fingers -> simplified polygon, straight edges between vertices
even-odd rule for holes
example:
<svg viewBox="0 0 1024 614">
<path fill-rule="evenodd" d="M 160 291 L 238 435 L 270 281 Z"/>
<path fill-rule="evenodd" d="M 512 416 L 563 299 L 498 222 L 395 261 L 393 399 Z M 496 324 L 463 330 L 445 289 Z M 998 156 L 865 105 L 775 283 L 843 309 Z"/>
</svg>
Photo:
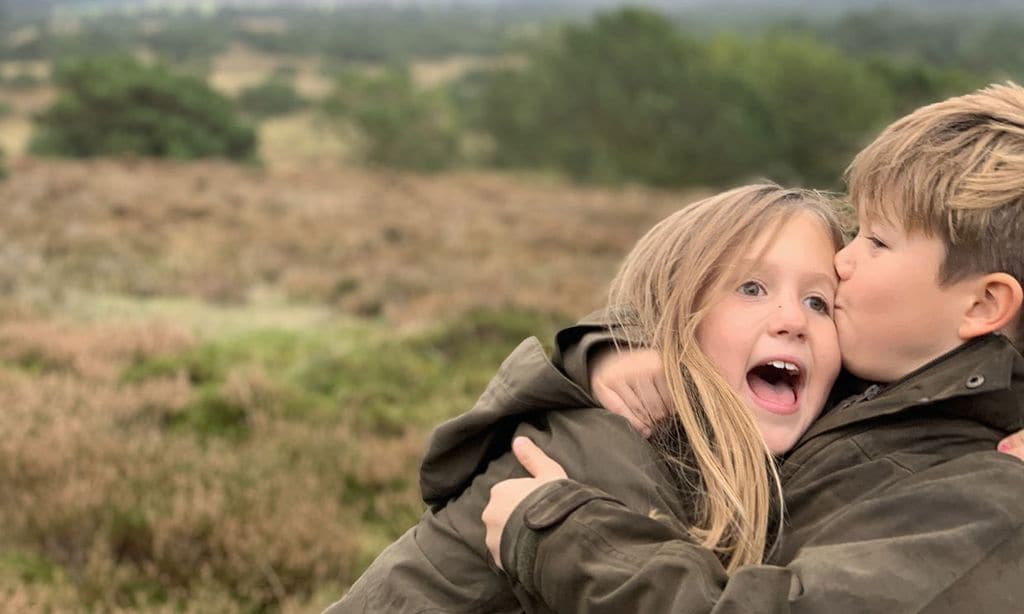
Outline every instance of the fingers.
<svg viewBox="0 0 1024 614">
<path fill-rule="evenodd" d="M 657 386 L 655 378 L 653 376 L 642 381 L 636 382 L 636 393 L 642 403 L 643 419 L 648 425 L 652 425 L 668 415 L 668 409 Z"/>
<path fill-rule="evenodd" d="M 667 380 L 664 371 L 659 369 L 654 378 L 654 383 L 662 402 L 665 412 L 660 418 L 667 418 L 671 416 L 676 412 L 675 401 L 670 392 Z"/>
<path fill-rule="evenodd" d="M 601 385 L 620 401 L 613 407 L 605 407 L 611 412 L 627 419 L 633 427 L 645 437 L 649 437 L 651 432 L 649 414 L 644 401 L 634 388 L 624 381 L 614 382 L 615 388 Z"/>
<path fill-rule="evenodd" d="M 627 419 L 633 427 L 645 437 L 651 437 L 653 424 L 675 412 L 675 404 L 669 392 L 660 355 L 657 351 L 650 349 L 640 349 L 622 352 L 606 351 L 593 362 L 591 388 L 598 402 L 608 410 Z"/>
<path fill-rule="evenodd" d="M 1019 431 L 1003 439 L 998 445 L 998 450 L 1024 460 L 1024 431 Z"/>
<path fill-rule="evenodd" d="M 545 481 L 549 481 L 567 478 L 567 474 L 559 463 L 550 457 L 527 437 L 517 437 L 513 440 L 512 448 L 516 457 L 525 469 L 534 477 Z"/>
<path fill-rule="evenodd" d="M 485 543 L 495 563 L 499 569 L 503 569 L 500 548 L 502 533 L 512 511 L 539 483 L 535 478 L 522 478 L 500 481 L 491 488 L 489 501 L 482 513 L 481 518 L 485 526 Z"/>
</svg>

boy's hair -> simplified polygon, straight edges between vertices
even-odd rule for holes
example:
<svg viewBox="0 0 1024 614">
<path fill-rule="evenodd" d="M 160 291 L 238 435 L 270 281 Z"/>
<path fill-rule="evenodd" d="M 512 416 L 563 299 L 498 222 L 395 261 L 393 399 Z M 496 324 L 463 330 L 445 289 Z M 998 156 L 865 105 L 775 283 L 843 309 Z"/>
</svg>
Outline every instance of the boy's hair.
<svg viewBox="0 0 1024 614">
<path fill-rule="evenodd" d="M 815 216 L 838 250 L 842 245 L 842 234 L 831 201 L 819 193 L 782 188 L 773 183 L 741 187 L 691 204 L 662 221 L 641 238 L 625 260 L 609 291 L 611 314 L 629 335 L 630 343 L 658 349 L 666 369 L 666 379 L 678 413 L 687 455 L 679 455 L 674 441 L 663 441 L 660 450 L 676 468 L 679 479 L 699 492 L 689 530 L 697 542 L 717 552 L 731 572 L 743 564 L 760 562 L 774 527 L 768 527 L 780 482 L 771 455 L 745 402 L 727 384 L 697 342 L 697 328 L 719 294 L 741 274 L 738 264 L 760 237 L 768 237 L 763 250 L 767 250 L 787 221 L 801 213 Z"/>
<path fill-rule="evenodd" d="M 878 138 L 856 156 L 846 172 L 851 204 L 864 216 L 900 225 L 908 232 L 920 232 L 929 237 L 940 237 L 947 252 L 937 280 L 941 286 L 975 275 L 1004 271 L 1024 286 L 1024 88 L 1012 83 L 991 85 L 973 93 L 925 106 L 890 125 Z M 1012 336 L 1019 342 L 1024 336 L 1024 320 L 1019 318 Z"/>
</svg>

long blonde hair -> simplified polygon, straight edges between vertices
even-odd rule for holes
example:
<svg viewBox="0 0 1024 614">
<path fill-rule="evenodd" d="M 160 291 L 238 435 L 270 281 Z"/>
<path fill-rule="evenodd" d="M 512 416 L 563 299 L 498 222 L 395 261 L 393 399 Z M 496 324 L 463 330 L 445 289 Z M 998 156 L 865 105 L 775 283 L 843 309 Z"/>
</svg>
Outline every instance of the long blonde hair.
<svg viewBox="0 0 1024 614">
<path fill-rule="evenodd" d="M 702 545 L 716 552 L 730 572 L 742 565 L 761 562 L 768 544 L 771 518 L 781 519 L 781 484 L 771 455 L 746 404 L 721 376 L 696 341 L 697 329 L 713 300 L 734 275 L 734 268 L 743 251 L 768 232 L 770 240 L 791 216 L 803 210 L 817 215 L 839 249 L 842 245 L 842 233 L 829 201 L 817 193 L 762 184 L 737 188 L 687 206 L 659 223 L 635 244 L 612 283 L 608 306 L 632 345 L 650 347 L 660 351 L 670 392 L 676 404 L 685 454 L 668 451 L 674 446 L 660 446 L 679 474 L 697 489 L 695 517 L 690 519 L 692 536 Z"/>
</svg>

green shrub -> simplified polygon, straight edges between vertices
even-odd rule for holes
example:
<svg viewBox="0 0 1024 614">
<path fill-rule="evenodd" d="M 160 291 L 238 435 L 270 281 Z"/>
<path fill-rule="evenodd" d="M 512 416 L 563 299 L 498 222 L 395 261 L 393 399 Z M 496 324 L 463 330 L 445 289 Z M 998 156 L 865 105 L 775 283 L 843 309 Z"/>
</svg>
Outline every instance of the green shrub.
<svg viewBox="0 0 1024 614">
<path fill-rule="evenodd" d="M 216 390 L 203 390 L 194 401 L 187 406 L 183 411 L 167 414 L 164 420 L 164 425 L 170 428 L 192 432 L 202 437 L 214 436 L 240 440 L 250 433 L 251 415 L 247 408 L 226 398 Z"/>
<path fill-rule="evenodd" d="M 734 70 L 759 98 L 762 111 L 770 124 L 768 150 L 770 163 L 765 166 L 773 178 L 786 183 L 802 182 L 821 187 L 838 187 L 842 171 L 871 134 L 885 125 L 894 115 L 894 99 L 886 81 L 870 69 L 865 62 L 846 58 L 838 51 L 812 39 L 785 35 L 747 41 L 731 38 L 718 39 L 713 48 L 717 65 Z"/>
<path fill-rule="evenodd" d="M 471 311 L 410 337 L 380 336 L 372 328 L 354 327 L 311 334 L 280 330 L 260 330 L 203 344 L 177 355 L 146 357 L 122 372 L 121 383 L 128 385 L 156 379 L 184 376 L 197 392 L 183 409 L 163 411 L 160 418 L 164 427 L 206 436 L 242 439 L 250 432 L 253 419 L 260 413 L 290 420 L 314 420 L 345 413 L 351 416 L 351 423 L 361 432 L 393 436 L 412 426 L 426 427 L 469 407 L 486 386 L 500 363 L 524 338 L 534 335 L 547 339 L 564 320 L 550 315 L 512 308 Z M 229 381 L 243 379 L 254 372 L 258 393 L 243 400 L 230 392 Z"/>
<path fill-rule="evenodd" d="M 7 550 L 0 553 L 0 575 L 13 575 L 24 583 L 49 582 L 53 580 L 55 573 L 55 565 L 40 555 L 29 551 Z"/>
<path fill-rule="evenodd" d="M 55 80 L 61 92 L 57 101 L 36 118 L 37 129 L 30 144 L 31 152 L 43 155 L 78 157 L 131 155 L 185 159 L 216 157 L 238 160 L 253 160 L 256 152 L 256 136 L 252 128 L 241 120 L 231 102 L 213 90 L 203 81 L 191 76 L 176 74 L 161 66 L 147 66 L 127 57 L 78 61 L 60 65 L 55 74 Z"/>
<path fill-rule="evenodd" d="M 292 113 L 306 107 L 309 102 L 299 95 L 290 80 L 275 75 L 260 83 L 242 90 L 238 96 L 237 101 L 240 108 L 247 113 L 258 118 L 265 118 Z"/>
<path fill-rule="evenodd" d="M 714 66 L 705 47 L 682 36 L 668 19 L 645 9 L 626 9 L 598 16 L 591 24 L 569 26 L 529 47 L 524 67 L 496 72 L 481 91 L 480 129 L 494 138 L 494 162 L 501 166 L 555 168 L 578 180 L 610 183 L 637 181 L 663 185 L 719 183 L 752 173 L 768 155 L 770 122 L 753 90 L 730 69 Z"/>
<path fill-rule="evenodd" d="M 420 90 L 413 82 L 408 70 L 404 68 L 394 68 L 378 74 L 366 75 L 353 72 L 342 73 L 323 107 L 326 114 L 341 131 L 354 129 L 360 142 L 361 159 L 368 164 L 426 171 L 437 171 L 456 165 L 459 160 L 459 135 L 452 111 L 440 90 Z"/>
<path fill-rule="evenodd" d="M 646 9 L 628 8 L 598 15 L 590 23 L 569 25 L 528 43 L 521 65 L 493 72 L 481 82 L 479 75 L 468 76 L 452 90 L 460 103 L 473 109 L 473 128 L 491 137 L 491 162 L 499 166 L 554 169 L 580 181 L 610 183 L 637 181 L 659 185 L 725 185 L 763 175 L 779 181 L 837 187 L 843 168 L 870 135 L 901 112 L 965 89 L 970 81 L 955 70 L 930 68 L 915 60 L 851 58 L 806 34 L 775 33 L 757 37 L 730 35 L 701 38 L 687 36 L 666 17 Z"/>
</svg>

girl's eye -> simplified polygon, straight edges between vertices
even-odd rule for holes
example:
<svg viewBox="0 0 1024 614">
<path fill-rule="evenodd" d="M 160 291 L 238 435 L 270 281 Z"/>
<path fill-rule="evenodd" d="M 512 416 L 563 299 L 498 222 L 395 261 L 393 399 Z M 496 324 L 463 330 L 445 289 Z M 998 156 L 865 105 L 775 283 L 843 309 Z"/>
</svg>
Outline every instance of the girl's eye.
<svg viewBox="0 0 1024 614">
<path fill-rule="evenodd" d="M 758 282 L 752 281 L 748 281 L 743 283 L 738 287 L 738 291 L 741 295 L 755 297 L 766 293 L 765 288 Z"/>
<path fill-rule="evenodd" d="M 830 305 L 826 300 L 818 296 L 811 296 L 806 299 L 806 303 L 812 310 L 826 315 L 830 314 Z"/>
</svg>

